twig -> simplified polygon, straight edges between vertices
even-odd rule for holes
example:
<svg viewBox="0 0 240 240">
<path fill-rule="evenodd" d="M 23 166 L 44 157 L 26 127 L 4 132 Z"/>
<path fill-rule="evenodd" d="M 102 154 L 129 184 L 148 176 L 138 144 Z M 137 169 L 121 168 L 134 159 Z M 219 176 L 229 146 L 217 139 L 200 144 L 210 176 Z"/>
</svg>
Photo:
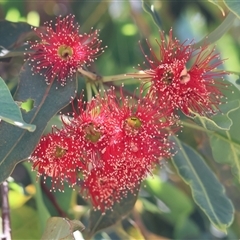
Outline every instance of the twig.
<svg viewBox="0 0 240 240">
<path fill-rule="evenodd" d="M 2 240 L 11 240 L 11 236 L 10 219 L 10 212 L 9 208 L 8 193 L 8 185 L 7 181 L 4 181 L 1 185 L 0 190 L 1 188 L 2 204 L 2 225 L 3 233 L 1 237 Z"/>
<path fill-rule="evenodd" d="M 100 76 L 92 72 L 87 71 L 79 67 L 78 72 L 90 79 L 94 81 L 101 81 L 104 83 L 108 82 L 112 82 L 120 80 L 130 79 L 132 78 L 143 79 L 150 78 L 151 76 L 143 71 L 141 71 L 134 73 L 123 74 L 108 76 Z"/>
</svg>

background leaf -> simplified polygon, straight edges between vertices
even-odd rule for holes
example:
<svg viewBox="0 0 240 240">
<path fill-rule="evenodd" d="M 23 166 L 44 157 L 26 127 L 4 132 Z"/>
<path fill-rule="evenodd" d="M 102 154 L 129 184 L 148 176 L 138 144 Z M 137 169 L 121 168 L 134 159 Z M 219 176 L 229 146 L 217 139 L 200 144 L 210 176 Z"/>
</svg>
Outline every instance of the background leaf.
<svg viewBox="0 0 240 240">
<path fill-rule="evenodd" d="M 75 240 L 74 235 L 73 237 L 73 232 L 78 230 L 81 231 L 85 228 L 83 224 L 80 221 L 76 220 L 70 220 L 65 218 L 55 217 L 51 217 L 47 222 L 46 228 L 43 234 L 41 239 L 43 240 L 48 239 L 56 239 Z"/>
<path fill-rule="evenodd" d="M 222 7 L 219 3 L 219 1 L 215 0 L 207 0 L 217 6 L 222 13 L 222 14 L 224 17 L 225 13 Z"/>
<path fill-rule="evenodd" d="M 9 90 L 3 79 L 0 76 L 0 119 L 1 119 L 9 123 L 24 129 L 26 129 L 31 132 L 35 131 L 36 127 L 35 125 L 29 124 L 28 124 L 23 120 L 21 112 L 17 104 L 15 103 Z"/>
<path fill-rule="evenodd" d="M 22 56 L 27 52 L 25 48 L 27 46 L 23 43 L 34 34 L 31 30 L 31 25 L 28 24 L 24 22 L 12 22 L 4 20 L 0 20 L 0 37 L 1 35 L 0 42 L 0 61 L 7 61 L 12 57 Z"/>
<path fill-rule="evenodd" d="M 198 48 L 204 45 L 210 45 L 214 43 L 220 39 L 232 26 L 234 21 L 236 18 L 236 16 L 232 13 L 230 12 L 218 27 L 213 31 L 201 40 L 195 44 L 194 43 L 194 48 Z"/>
<path fill-rule="evenodd" d="M 138 196 L 138 191 L 140 190 L 136 189 L 134 194 L 130 192 L 128 193 L 127 197 L 122 199 L 119 203 L 115 203 L 114 207 L 113 205 L 113 210 L 107 210 L 103 215 L 101 211 L 97 211 L 91 210 L 89 219 L 88 234 L 89 237 L 93 236 L 95 233 L 101 230 L 109 227 L 115 224 L 127 215 L 132 209 L 133 208 Z"/>
<path fill-rule="evenodd" d="M 34 149 L 38 142 L 49 120 L 60 110 L 70 102 L 71 98 L 75 95 L 76 81 L 69 79 L 67 85 L 63 87 L 56 81 L 49 85 L 45 83 L 44 77 L 38 74 L 32 75 L 31 68 L 27 62 L 24 66 L 20 74 L 20 80 L 18 88 L 15 95 L 15 100 L 22 102 L 26 101 L 28 99 L 32 99 L 34 102 L 34 107 L 31 111 L 22 113 L 24 120 L 37 126 L 35 133 L 30 133 L 24 130 L 17 128 L 16 127 L 3 122 L 0 129 L 0 134 L 2 137 L 0 144 L 0 182 L 5 180 L 10 174 L 16 164 L 21 161 L 28 158 Z"/>
<path fill-rule="evenodd" d="M 145 12 L 149 13 L 152 18 L 153 21 L 160 30 L 162 27 L 162 23 L 160 17 L 157 12 L 156 12 L 153 4 L 150 4 L 150 2 L 146 0 L 142 0 L 142 6 L 145 11 Z"/>
<path fill-rule="evenodd" d="M 186 237 L 186 230 L 190 225 L 192 230 L 193 229 L 197 231 L 197 226 L 195 226 L 193 222 L 189 219 L 194 210 L 194 205 L 192 201 L 184 192 L 180 190 L 171 183 L 162 181 L 157 175 L 153 175 L 153 177 L 149 177 L 144 183 L 145 188 L 143 189 L 151 195 L 149 196 L 154 196 L 166 205 L 169 210 L 161 212 L 161 216 L 174 226 L 174 237 L 178 238 L 181 236 L 182 238 Z M 153 211 L 157 211 L 153 209 L 158 207 L 150 203 L 145 201 L 145 206 L 151 207 Z M 176 204 L 176 195 L 177 197 L 178 204 Z M 143 200 L 144 203 L 144 199 Z"/>
<path fill-rule="evenodd" d="M 25 40 L 27 36 L 26 33 L 29 33 L 31 30 L 31 25 L 28 24 L 24 22 L 12 22 L 4 20 L 1 20 L 0 23 L 0 37 L 1 35 L 0 41 L 0 45 L 2 49 L 11 49 L 17 46 Z"/>
<path fill-rule="evenodd" d="M 219 129 L 216 131 L 211 133 L 209 132 L 210 141 L 213 155 L 214 159 L 218 162 L 223 164 L 224 163 L 230 164 L 232 167 L 233 172 L 236 177 L 237 177 L 238 181 L 240 181 L 240 120 L 240 111 L 238 110 L 231 113 L 230 112 L 230 116 L 233 122 L 233 124 L 229 131 L 224 131 Z"/>
<path fill-rule="evenodd" d="M 240 18 L 240 2 L 238 1 L 228 0 L 224 0 L 224 2 L 229 10 L 233 13 L 239 18 Z"/>
<path fill-rule="evenodd" d="M 223 104 L 219 106 L 220 113 L 211 117 L 211 118 L 200 116 L 199 114 L 195 113 L 193 114 L 197 115 L 193 118 L 195 122 L 204 127 L 204 128 L 209 130 L 212 131 L 221 129 L 222 130 L 230 130 L 231 125 L 232 127 L 233 122 L 229 116 L 229 115 L 231 112 L 236 110 L 239 109 L 240 105 L 240 104 L 239 100 L 235 100 L 233 101 L 226 103 L 228 104 Z"/>
<path fill-rule="evenodd" d="M 176 137 L 175 140 L 176 146 L 179 150 L 173 158 L 173 163 L 177 170 L 179 174 L 183 179 L 191 188 L 193 197 L 195 201 L 199 206 L 203 210 L 215 227 L 224 232 L 226 232 L 227 227 L 232 223 L 233 219 L 234 209 L 232 204 L 225 194 L 225 190 L 219 182 L 216 177 L 210 169 L 206 164 L 201 156 L 194 150 L 190 147 L 185 144 L 180 142 Z"/>
<path fill-rule="evenodd" d="M 34 185 L 36 190 L 36 194 L 34 196 L 36 204 L 38 218 L 40 222 L 40 226 L 41 232 L 43 232 L 45 228 L 45 224 L 46 222 L 50 217 L 50 215 L 43 201 L 42 191 L 40 186 L 40 182 L 38 182 L 36 181 L 37 177 L 37 173 L 34 171 L 32 171 L 32 167 L 30 163 L 25 162 L 23 163 L 27 170 L 30 176 L 31 180 Z"/>
<path fill-rule="evenodd" d="M 167 182 L 163 182 L 158 176 L 154 175 L 153 174 L 153 178 L 149 177 L 143 184 L 147 186 L 145 190 L 165 203 L 170 210 L 170 212 L 168 215 L 171 219 L 171 221 L 174 221 L 179 222 L 179 218 L 188 216 L 193 210 L 193 205 L 190 199 L 182 192 L 169 183 Z M 176 205 L 175 196 L 178 196 L 178 201 L 181 203 L 178 205 Z"/>
<path fill-rule="evenodd" d="M 13 231 L 12 232 L 12 238 L 15 239 L 40 239 L 41 233 L 40 224 L 38 216 L 37 211 L 32 208 L 28 206 L 25 205 L 21 207 L 16 209 L 12 209 L 10 212 L 11 222 L 11 228 L 15 230 Z"/>
</svg>

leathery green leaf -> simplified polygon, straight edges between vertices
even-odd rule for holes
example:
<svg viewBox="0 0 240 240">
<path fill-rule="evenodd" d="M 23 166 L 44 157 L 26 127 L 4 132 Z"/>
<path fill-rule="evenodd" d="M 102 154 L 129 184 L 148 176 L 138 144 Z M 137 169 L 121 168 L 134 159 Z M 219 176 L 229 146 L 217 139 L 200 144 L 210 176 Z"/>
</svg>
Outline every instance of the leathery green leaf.
<svg viewBox="0 0 240 240">
<path fill-rule="evenodd" d="M 195 117 L 193 118 L 195 122 L 202 126 L 206 129 L 213 131 L 221 129 L 222 130 L 230 130 L 231 125 L 232 127 L 233 122 L 229 116 L 230 113 L 240 108 L 240 104 L 239 100 L 235 100 L 219 106 L 219 114 L 215 115 L 210 118 L 208 118 L 204 116 L 200 116 L 199 114 L 195 113 Z"/>
<path fill-rule="evenodd" d="M 1 122 L 0 133 L 1 137 L 0 146 L 0 182 L 5 180 L 11 173 L 17 163 L 28 158 L 34 149 L 38 142 L 49 120 L 59 111 L 65 106 L 69 104 L 73 96 L 75 96 L 76 84 L 76 79 L 68 79 L 66 86 L 62 87 L 56 80 L 47 86 L 44 76 L 39 74 L 32 75 L 32 71 L 27 61 L 26 62 L 19 76 L 19 85 L 14 97 L 17 102 L 24 102 L 31 98 L 34 102 L 34 108 L 27 112 L 23 110 L 22 115 L 25 122 L 36 125 L 36 130 L 32 133 L 14 126 L 4 122 Z"/>
<path fill-rule="evenodd" d="M 134 206 L 137 199 L 138 195 L 139 188 L 136 188 L 134 193 L 129 192 L 126 198 L 124 198 L 119 202 L 115 203 L 112 210 L 108 210 L 104 213 L 103 213 L 99 210 L 95 211 L 91 209 L 89 221 L 89 225 L 87 229 L 88 231 L 87 238 L 91 238 L 94 234 L 101 230 L 109 227 L 117 223 L 118 222 L 130 212 Z"/>
<path fill-rule="evenodd" d="M 16 126 L 27 130 L 31 132 L 33 132 L 36 128 L 36 126 L 31 124 L 28 124 L 23 120 L 21 112 L 17 104 L 15 103 L 9 90 L 3 79 L 0 76 L 0 119 L 1 119 L 7 122 Z"/>
<path fill-rule="evenodd" d="M 240 125 L 239 118 L 240 120 L 240 110 L 238 110 L 231 113 L 230 114 L 231 120 L 232 118 L 233 124 L 228 132 L 226 131 L 218 129 L 217 131 L 213 132 L 208 132 L 210 139 L 211 146 L 213 155 L 214 158 L 217 162 L 226 164 L 226 163 L 231 165 L 233 173 L 238 179 L 240 182 L 240 137 L 239 133 Z"/>
<path fill-rule="evenodd" d="M 76 220 L 70 220 L 65 218 L 57 217 L 53 217 L 48 219 L 46 228 L 43 234 L 41 239 L 43 240 L 48 239 L 62 239 L 75 240 L 73 233 L 75 231 L 81 231 L 85 228 L 83 224 L 80 221 Z"/>
<path fill-rule="evenodd" d="M 149 13 L 151 16 L 153 21 L 160 30 L 162 25 L 161 23 L 161 20 L 157 12 L 155 11 L 154 6 L 152 3 L 150 6 L 150 2 L 145 0 L 142 0 L 142 6 L 145 12 Z"/>
<path fill-rule="evenodd" d="M 195 44 L 194 45 L 193 47 L 196 48 L 198 48 L 205 45 L 209 45 L 214 43 L 220 39 L 232 26 L 234 21 L 236 18 L 236 17 L 231 11 L 226 17 L 222 23 L 213 31 L 207 36 L 205 37 L 201 40 Z"/>
<path fill-rule="evenodd" d="M 173 158 L 173 163 L 182 179 L 190 186 L 192 193 L 193 198 L 196 203 L 203 211 L 207 216 L 214 226 L 220 230 L 226 233 L 227 228 L 229 227 L 233 220 L 234 208 L 231 202 L 225 194 L 225 190 L 209 167 L 206 164 L 203 158 L 194 150 L 189 146 L 179 141 L 179 139 L 175 138 L 176 147 L 178 148 L 178 152 Z"/>
<path fill-rule="evenodd" d="M 158 176 L 154 175 L 153 177 L 149 177 L 144 183 L 146 187 L 146 191 L 147 191 L 152 194 L 159 199 L 164 202 L 171 211 L 172 219 L 176 220 L 183 215 L 187 216 L 188 215 L 193 211 L 193 205 L 190 199 L 183 192 L 179 190 L 168 182 L 163 182 Z M 176 204 L 176 201 L 174 196 L 178 195 L 178 204 Z"/>
<path fill-rule="evenodd" d="M 233 13 L 239 18 L 240 18 L 240 2 L 238 1 L 228 0 L 224 0 L 224 2 L 228 9 Z"/>
</svg>

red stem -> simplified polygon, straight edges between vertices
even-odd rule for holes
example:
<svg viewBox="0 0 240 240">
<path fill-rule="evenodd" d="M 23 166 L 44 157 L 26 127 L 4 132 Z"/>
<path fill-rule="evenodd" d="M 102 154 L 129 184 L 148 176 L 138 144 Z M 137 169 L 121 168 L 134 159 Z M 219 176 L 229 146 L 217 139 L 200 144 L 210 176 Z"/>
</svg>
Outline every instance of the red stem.
<svg viewBox="0 0 240 240">
<path fill-rule="evenodd" d="M 41 181 L 41 187 L 43 191 L 46 195 L 58 213 L 60 217 L 68 218 L 68 216 L 61 208 L 57 202 L 54 195 L 49 190 L 42 180 Z"/>
</svg>

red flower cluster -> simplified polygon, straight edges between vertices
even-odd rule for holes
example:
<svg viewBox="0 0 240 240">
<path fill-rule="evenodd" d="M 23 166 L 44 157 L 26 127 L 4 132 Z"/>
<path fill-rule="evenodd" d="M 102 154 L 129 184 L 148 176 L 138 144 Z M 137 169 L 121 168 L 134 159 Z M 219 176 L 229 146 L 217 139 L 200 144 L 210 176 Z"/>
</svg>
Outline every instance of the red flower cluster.
<svg viewBox="0 0 240 240">
<path fill-rule="evenodd" d="M 51 82 L 56 78 L 63 85 L 65 85 L 68 78 L 73 76 L 77 69 L 85 64 L 93 62 L 102 50 L 100 47 L 101 42 L 98 38 L 98 31 L 96 30 L 88 34 L 79 34 L 79 27 L 78 23 L 74 23 L 74 15 L 69 15 L 62 19 L 58 17 L 55 26 L 51 23 L 46 22 L 44 28 L 34 28 L 34 31 L 41 40 L 31 44 L 31 49 L 35 51 L 30 58 L 30 63 L 34 72 L 42 74 L 42 70 L 44 69 L 44 74 L 47 82 Z"/>
<path fill-rule="evenodd" d="M 215 78 L 224 76 L 225 72 L 215 70 L 222 62 L 214 51 L 207 52 L 207 46 L 194 50 L 192 44 L 181 43 L 172 37 L 172 30 L 170 30 L 168 41 L 161 32 L 161 42 L 159 43 L 161 59 L 159 60 L 151 49 L 151 57 L 146 57 L 151 68 L 144 71 L 151 84 L 145 97 L 141 92 L 138 100 L 134 97 L 125 97 L 121 90 L 118 96 L 112 88 L 103 97 L 98 96 L 87 103 L 83 103 L 82 96 L 78 102 L 78 106 L 67 120 L 63 117 L 63 128 L 52 133 L 42 138 L 31 157 L 33 161 L 33 169 L 38 170 L 38 176 L 52 177 L 53 189 L 58 188 L 63 191 L 63 182 L 67 181 L 71 187 L 81 184 L 81 191 L 86 199 L 91 199 L 94 208 L 103 211 L 111 209 L 115 202 L 120 201 L 129 192 L 134 192 L 139 186 L 142 181 L 163 158 L 171 157 L 172 144 L 168 138 L 176 121 L 176 110 L 180 109 L 186 115 L 197 113 L 201 115 L 208 115 L 214 113 L 221 102 L 222 95 L 219 89 L 222 85 Z M 71 76 L 80 67 L 92 61 L 101 49 L 97 31 L 90 34 L 79 35 L 79 25 L 73 23 L 75 17 L 70 15 L 63 19 L 59 18 L 54 29 L 48 24 L 45 30 L 34 29 L 42 41 L 32 45 L 32 49 L 36 51 L 32 56 L 31 63 L 34 71 L 39 72 L 44 67 L 47 81 L 51 81 L 56 77 L 63 86 L 66 82 L 67 77 Z M 187 68 L 190 62 L 192 67 Z"/>
<path fill-rule="evenodd" d="M 207 46 L 197 49 L 196 50 L 192 44 L 181 43 L 178 39 L 172 37 L 172 28 L 169 33 L 169 40 L 165 39 L 164 33 L 161 33 L 161 42 L 157 42 L 160 49 L 160 60 L 159 60 L 150 46 L 151 57 L 145 56 L 150 66 L 150 70 L 145 70 L 145 72 L 150 78 L 151 85 L 148 93 L 155 102 L 157 100 L 161 108 L 166 108 L 174 113 L 179 109 L 186 115 L 191 115 L 195 112 L 207 116 L 216 112 L 223 96 L 219 88 L 223 87 L 223 84 L 218 81 L 217 78 L 221 78 L 226 72 L 215 69 L 224 62 L 219 58 L 219 54 L 214 53 L 214 49 L 209 51 Z M 191 64 L 191 68 L 187 69 L 187 65 Z"/>
<path fill-rule="evenodd" d="M 94 207 L 103 211 L 110 208 L 130 191 L 134 191 L 154 166 L 160 162 L 162 158 L 171 156 L 170 151 L 172 147 L 168 139 L 169 133 L 167 129 L 171 127 L 172 123 L 165 118 L 163 114 L 159 113 L 158 108 L 154 105 L 146 98 L 142 98 L 137 101 L 131 98 L 125 98 L 122 92 L 119 101 L 115 91 L 111 90 L 103 97 L 99 96 L 88 103 L 83 103 L 81 98 L 78 103 L 78 109 L 74 111 L 73 117 L 63 121 L 64 125 L 63 129 L 57 131 L 42 138 L 38 146 L 31 157 L 33 161 L 33 168 L 37 170 L 39 175 L 50 176 L 52 179 L 54 188 L 58 182 L 68 181 L 71 187 L 76 184 L 78 177 L 82 180 L 81 192 L 85 193 L 85 197 L 91 199 Z"/>
</svg>

